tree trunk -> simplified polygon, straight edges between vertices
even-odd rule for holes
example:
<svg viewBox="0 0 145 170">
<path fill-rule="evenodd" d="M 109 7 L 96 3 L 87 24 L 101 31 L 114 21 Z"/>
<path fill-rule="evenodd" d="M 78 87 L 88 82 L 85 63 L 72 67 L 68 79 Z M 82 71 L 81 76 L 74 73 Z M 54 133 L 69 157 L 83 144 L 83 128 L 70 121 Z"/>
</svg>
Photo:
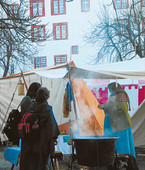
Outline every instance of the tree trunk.
<svg viewBox="0 0 145 170">
<path fill-rule="evenodd" d="M 9 70 L 10 64 L 10 59 L 12 52 L 12 44 L 11 46 L 7 46 L 7 57 L 6 55 L 7 59 L 7 60 L 5 64 L 5 69 L 3 75 L 4 78 L 7 74 Z"/>
</svg>

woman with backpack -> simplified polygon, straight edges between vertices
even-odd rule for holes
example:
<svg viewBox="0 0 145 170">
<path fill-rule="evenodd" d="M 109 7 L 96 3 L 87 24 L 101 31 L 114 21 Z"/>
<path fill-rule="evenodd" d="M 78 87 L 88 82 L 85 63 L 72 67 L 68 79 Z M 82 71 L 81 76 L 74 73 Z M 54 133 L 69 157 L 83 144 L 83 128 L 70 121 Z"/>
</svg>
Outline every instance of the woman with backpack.
<svg viewBox="0 0 145 170">
<path fill-rule="evenodd" d="M 29 140 L 29 146 L 31 146 L 31 150 L 30 151 L 31 155 L 31 159 L 29 155 L 28 161 L 30 161 L 29 165 L 27 165 L 27 170 L 45 170 L 46 168 L 47 163 L 49 155 L 52 155 L 54 152 L 54 143 L 55 143 L 60 132 L 56 121 L 52 111 L 52 107 L 49 105 L 48 104 L 47 100 L 49 99 L 50 95 L 50 93 L 48 89 L 44 87 L 40 87 L 37 93 L 36 98 L 36 102 L 35 102 L 31 105 L 29 109 L 29 113 L 35 112 L 37 115 L 38 119 L 39 131 L 39 136 L 34 139 Z"/>
<path fill-rule="evenodd" d="M 29 88 L 26 95 L 23 99 L 20 104 L 21 106 L 21 118 L 22 118 L 24 114 L 28 111 L 28 109 L 32 103 L 36 101 L 36 94 L 38 90 L 41 86 L 40 83 L 36 82 L 33 82 L 29 87 Z M 31 157 L 31 146 L 30 146 L 28 141 L 27 140 L 23 138 L 21 143 L 21 147 L 20 162 L 20 170 L 29 170 L 29 168 L 28 168 L 31 163 L 30 161 Z"/>
</svg>

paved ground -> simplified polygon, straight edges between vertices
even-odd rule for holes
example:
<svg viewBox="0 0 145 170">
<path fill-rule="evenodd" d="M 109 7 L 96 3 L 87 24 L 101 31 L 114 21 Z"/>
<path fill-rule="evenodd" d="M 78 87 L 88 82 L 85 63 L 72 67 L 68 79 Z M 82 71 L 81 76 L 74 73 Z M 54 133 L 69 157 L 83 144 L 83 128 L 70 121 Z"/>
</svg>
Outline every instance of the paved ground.
<svg viewBox="0 0 145 170">
<path fill-rule="evenodd" d="M 137 159 L 137 164 L 139 168 L 139 170 L 145 170 L 145 148 L 141 148 L 136 150 L 137 156 L 136 161 Z M 10 170 L 12 165 L 10 162 L 6 161 L 5 160 L 3 154 L 6 148 L 7 147 L 4 147 L 0 146 L 0 170 Z M 64 161 L 59 161 L 59 170 L 69 170 L 69 157 L 63 157 L 65 158 Z M 81 170 L 83 169 L 79 167 L 76 161 L 75 163 L 74 161 L 73 166 L 73 170 Z M 106 170 L 106 168 L 90 168 L 90 170 Z M 18 170 L 19 169 L 18 165 L 17 168 L 15 165 L 14 170 Z M 120 169 L 123 170 L 125 170 L 125 168 Z"/>
<path fill-rule="evenodd" d="M 5 160 L 3 154 L 6 148 L 7 147 L 4 147 L 0 146 L 0 170 L 10 170 L 12 165 L 10 162 L 6 161 Z"/>
</svg>

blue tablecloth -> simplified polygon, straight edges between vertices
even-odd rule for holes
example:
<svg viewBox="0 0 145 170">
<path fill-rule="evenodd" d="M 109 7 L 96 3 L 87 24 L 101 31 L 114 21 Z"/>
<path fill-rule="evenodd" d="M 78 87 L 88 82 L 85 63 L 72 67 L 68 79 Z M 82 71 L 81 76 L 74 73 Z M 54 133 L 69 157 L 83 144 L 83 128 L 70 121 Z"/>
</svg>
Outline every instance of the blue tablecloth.
<svg viewBox="0 0 145 170">
<path fill-rule="evenodd" d="M 7 148 L 5 152 L 4 151 L 4 156 L 5 160 L 6 160 L 15 165 L 16 166 L 18 162 L 18 158 L 20 153 L 20 149 L 21 151 L 20 147 L 10 147 L 12 148 Z"/>
</svg>

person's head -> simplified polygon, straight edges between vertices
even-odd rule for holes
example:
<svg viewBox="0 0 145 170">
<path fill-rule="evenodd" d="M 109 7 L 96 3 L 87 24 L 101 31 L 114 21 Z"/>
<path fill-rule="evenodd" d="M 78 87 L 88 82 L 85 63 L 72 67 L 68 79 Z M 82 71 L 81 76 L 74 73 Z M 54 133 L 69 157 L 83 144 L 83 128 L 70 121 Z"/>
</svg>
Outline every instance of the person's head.
<svg viewBox="0 0 145 170">
<path fill-rule="evenodd" d="M 29 87 L 29 88 L 26 95 L 30 97 L 31 99 L 35 99 L 36 98 L 36 94 L 38 90 L 41 86 L 41 84 L 37 82 L 33 82 Z"/>
<path fill-rule="evenodd" d="M 124 90 L 120 84 L 115 82 L 108 84 L 108 88 L 111 94 L 113 95 L 114 94 L 115 96 L 116 93 L 124 91 Z"/>
<path fill-rule="evenodd" d="M 45 87 L 40 87 L 36 95 L 36 101 L 39 102 L 43 102 L 49 99 L 50 95 L 50 91 Z"/>
<path fill-rule="evenodd" d="M 115 96 L 117 101 L 124 101 L 128 102 L 129 108 L 129 110 L 131 110 L 129 96 L 128 95 L 119 83 L 113 82 L 114 83 L 110 83 L 108 86 L 108 88 L 111 94 L 110 96 Z"/>
</svg>

